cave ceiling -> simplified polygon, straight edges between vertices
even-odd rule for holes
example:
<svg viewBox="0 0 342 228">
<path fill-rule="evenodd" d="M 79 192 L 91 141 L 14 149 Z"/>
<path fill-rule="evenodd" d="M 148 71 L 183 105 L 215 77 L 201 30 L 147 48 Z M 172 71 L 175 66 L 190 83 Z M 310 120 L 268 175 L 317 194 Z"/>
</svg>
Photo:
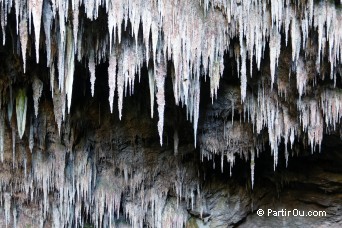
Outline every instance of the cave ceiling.
<svg viewBox="0 0 342 228">
<path fill-rule="evenodd" d="M 0 176 L 1 196 L 4 218 L 0 225 L 32 223 L 43 227 L 49 222 L 55 227 L 76 227 L 91 223 L 101 227 L 130 225 L 134 227 L 183 227 L 188 221 L 186 214 L 199 214 L 203 222 L 208 222 L 202 214 L 211 210 L 205 202 L 206 187 L 201 188 L 206 175 L 202 172 L 206 163 L 231 177 L 237 159 L 246 163 L 248 194 L 253 190 L 255 181 L 255 167 L 262 153 L 271 154 L 273 171 L 280 164 L 288 165 L 291 156 L 321 152 L 324 136 L 331 135 L 338 138 L 341 134 L 342 98 L 342 1 L 286 0 L 174 0 L 0 0 L 1 42 L 0 55 L 0 156 L 2 164 Z"/>
</svg>

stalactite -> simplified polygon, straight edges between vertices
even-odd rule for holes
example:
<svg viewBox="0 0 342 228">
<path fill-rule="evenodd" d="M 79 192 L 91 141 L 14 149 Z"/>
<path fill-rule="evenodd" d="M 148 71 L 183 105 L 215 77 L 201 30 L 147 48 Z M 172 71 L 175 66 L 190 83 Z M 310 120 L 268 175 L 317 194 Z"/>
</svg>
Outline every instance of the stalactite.
<svg viewBox="0 0 342 228">
<path fill-rule="evenodd" d="M 61 132 L 62 121 L 64 120 L 65 116 L 65 106 L 66 108 L 65 102 L 66 98 L 65 91 L 60 91 L 57 89 L 56 88 L 54 94 L 53 98 L 54 114 L 56 123 L 57 123 L 59 135 Z M 56 81 L 55 83 L 57 83 Z"/>
<path fill-rule="evenodd" d="M 156 96 L 158 108 L 158 113 L 159 117 L 158 124 L 158 129 L 160 140 L 160 145 L 164 144 L 163 143 L 163 135 L 164 117 L 165 97 L 165 76 L 166 78 L 165 66 L 164 66 L 160 63 L 155 70 L 155 80 L 157 91 Z"/>
<path fill-rule="evenodd" d="M 271 80 L 271 86 L 272 88 L 274 83 L 275 77 L 276 68 L 278 65 L 278 59 L 280 54 L 281 44 L 281 38 L 280 34 L 276 28 L 273 28 L 272 33 L 270 36 L 270 62 Z"/>
<path fill-rule="evenodd" d="M 52 66 L 50 68 L 50 73 L 49 71 L 50 75 L 50 87 L 51 95 L 53 98 L 54 94 L 55 78 L 55 67 L 53 63 Z"/>
<path fill-rule="evenodd" d="M 110 111 L 113 112 L 113 104 L 115 91 L 116 85 L 116 81 L 117 61 L 114 51 L 110 56 L 109 60 L 108 75 L 109 93 L 109 99 L 110 107 Z"/>
<path fill-rule="evenodd" d="M 12 198 L 10 193 L 6 192 L 4 195 L 4 201 L 5 217 L 5 221 L 6 227 L 11 221 L 11 217 L 10 213 L 11 205 L 11 198 Z"/>
<path fill-rule="evenodd" d="M 342 117 L 341 92 L 336 86 L 342 62 L 342 8 L 336 6 L 337 2 L 308 0 L 297 3 L 280 0 L 269 1 L 213 0 L 198 1 L 112 0 L 33 0 L 13 1 L 0 1 L 2 41 L 6 45 L 6 36 L 12 29 L 7 17 L 10 12 L 14 12 L 17 37 L 13 36 L 14 55 L 21 55 L 23 70 L 9 74 L 9 86 L 3 89 L 8 92 L 4 99 L 11 128 L 5 126 L 4 109 L 0 116 L 0 157 L 2 161 L 6 159 L 4 146 L 7 128 L 12 131 L 12 166 L 18 168 L 20 162 L 16 159 L 21 148 L 16 148 L 16 137 L 15 122 L 12 117 L 14 98 L 16 103 L 16 115 L 19 138 L 23 139 L 27 116 L 27 97 L 25 89 L 19 89 L 22 71 L 24 80 L 32 81 L 33 99 L 35 119 L 31 117 L 28 146 L 32 154 L 32 173 L 28 172 L 25 178 L 25 194 L 30 196 L 30 200 L 41 203 L 37 215 L 43 228 L 45 218 L 51 217 L 54 227 L 83 226 L 82 217 L 84 213 L 98 226 L 105 226 L 112 223 L 112 218 L 123 212 L 131 226 L 183 227 L 187 219 L 184 211 L 174 209 L 176 205 L 185 200 L 193 209 L 200 195 L 199 187 L 187 180 L 186 172 L 180 167 L 174 168 L 170 180 L 160 180 L 160 167 L 148 172 L 159 174 L 147 178 L 144 163 L 139 168 L 127 162 L 144 156 L 130 153 L 112 153 L 117 157 L 107 164 L 115 164 L 117 169 L 107 171 L 105 164 L 101 175 L 90 160 L 102 153 L 103 148 L 95 147 L 96 155 L 75 152 L 73 143 L 78 132 L 71 127 L 70 121 L 76 122 L 78 112 L 69 119 L 66 115 L 71 109 L 76 61 L 87 64 L 90 75 L 91 95 L 95 95 L 96 64 L 108 63 L 109 108 L 112 114 L 116 92 L 120 121 L 124 113 L 124 97 L 133 94 L 137 76 L 141 74 L 141 67 L 147 68 L 150 99 L 150 112 L 153 119 L 155 98 L 158 112 L 157 127 L 161 146 L 163 142 L 167 78 L 171 75 L 175 105 L 184 107 L 188 119 L 193 124 L 194 146 L 199 146 L 202 160 L 206 157 L 215 163 L 215 155 L 220 156 L 222 171 L 225 158 L 233 167 L 236 156 L 250 158 L 251 183 L 254 187 L 255 161 L 262 144 L 268 143 L 273 157 L 274 169 L 278 166 L 281 142 L 285 143 L 285 159 L 288 164 L 289 148 L 304 139 L 313 151 L 321 146 L 324 134 L 338 129 Z M 35 56 L 37 64 L 42 53 L 46 54 L 54 116 L 62 144 L 55 154 L 44 153 L 47 134 L 52 132 L 46 124 L 48 118 L 39 115 L 39 101 L 43 91 L 44 74 L 35 73 L 35 67 L 28 65 Z M 212 104 L 203 119 L 203 126 L 199 126 L 201 85 L 206 79 L 210 80 L 208 89 Z M 223 99 L 217 96 L 231 72 L 224 73 L 224 67 L 231 63 L 234 75 L 240 78 L 240 86 L 229 90 Z M 4 192 L 5 224 L 15 223 L 19 211 L 12 202 L 12 193 Z M 173 138 L 174 155 L 181 151 L 179 129 L 175 129 Z M 324 78 L 329 73 L 333 85 L 318 85 L 316 81 Z M 170 188 L 176 192 L 175 202 L 165 200 Z M 148 178 L 155 180 L 151 188 L 143 188 L 143 182 Z M 147 210 L 153 211 L 153 218 L 148 220 Z M 199 127 L 209 129 L 198 136 Z M 24 157 L 24 169 L 31 162 Z M 45 51 L 39 42 L 45 38 Z M 159 182 L 166 182 L 170 185 L 164 188 Z M 36 130 L 41 122 L 44 129 Z M 280 65 L 281 59 L 289 65 Z M 115 181 L 109 178 L 115 172 Z M 133 148 L 134 153 L 140 153 L 139 149 Z M 217 109 L 222 103 L 225 109 Z M 115 140 L 111 138 L 110 149 Z M 13 98 L 12 89 L 17 92 Z M 103 29 L 102 21 L 107 23 Z"/>
<path fill-rule="evenodd" d="M 51 5 L 49 1 L 44 1 L 43 6 L 43 25 L 46 39 L 45 37 L 45 41 L 46 47 L 47 66 L 51 66 L 51 48 L 52 50 L 51 43 L 51 32 L 54 14 L 53 13 Z"/>
<path fill-rule="evenodd" d="M 29 14 L 29 18 L 30 17 L 32 13 L 32 16 L 35 34 L 35 41 L 36 59 L 37 64 L 39 61 L 39 44 L 40 36 L 41 22 L 43 6 L 43 0 L 32 0 L 30 1 L 31 5 Z"/>
<path fill-rule="evenodd" d="M 95 58 L 93 53 L 92 53 L 89 58 L 88 69 L 89 67 L 90 77 L 91 89 L 91 93 L 92 97 L 94 96 L 95 84 L 96 77 L 95 74 Z"/>
<path fill-rule="evenodd" d="M 255 172 L 255 155 L 254 151 L 251 151 L 251 159 L 250 163 L 251 173 L 251 180 L 252 188 L 253 190 L 254 182 L 255 176 L 254 178 Z"/>
<path fill-rule="evenodd" d="M 35 114 L 36 118 L 38 116 L 39 102 L 40 98 L 42 94 L 43 86 L 43 82 L 39 79 L 36 77 L 34 77 L 32 84 L 33 95 L 34 107 Z"/>
<path fill-rule="evenodd" d="M 18 132 L 20 139 L 23 137 L 25 129 L 26 123 L 27 102 L 27 98 L 25 89 L 19 89 L 16 96 L 16 112 L 17 122 Z"/>
<path fill-rule="evenodd" d="M 74 46 L 73 35 L 70 27 L 67 28 L 66 51 L 66 56 L 65 61 L 66 59 L 65 74 L 65 87 L 67 99 L 67 109 L 69 114 L 70 112 L 72 95 L 73 85 L 74 72 L 75 64 L 74 59 L 75 55 L 74 50 Z"/>
<path fill-rule="evenodd" d="M 292 60 L 297 64 L 301 48 L 306 48 L 309 27 L 313 25 L 318 33 L 318 46 L 317 67 L 319 67 L 323 55 L 327 54 L 331 65 L 331 77 L 335 80 L 335 65 L 341 62 L 341 53 L 340 36 L 341 25 L 336 23 L 340 18 L 340 9 L 327 2 L 317 3 L 309 1 L 303 13 L 303 20 L 299 21 L 296 16 L 301 13 L 293 8 L 291 4 L 280 1 L 273 1 L 267 9 L 267 3 L 263 1 L 253 4 L 243 1 L 238 4 L 235 0 L 229 4 L 219 1 L 214 1 L 212 6 L 207 0 L 203 5 L 193 1 L 185 1 L 178 5 L 168 2 L 160 2 L 153 4 L 149 0 L 143 4 L 138 0 L 113 2 L 109 0 L 105 1 L 85 1 L 73 0 L 71 6 L 72 24 L 68 22 L 68 15 L 69 6 L 68 1 L 50 1 L 37 0 L 28 1 L 26 5 L 18 1 L 14 3 L 17 27 L 19 33 L 24 72 L 26 68 L 26 52 L 28 40 L 31 35 L 30 26 L 33 22 L 35 41 L 36 61 L 39 62 L 39 53 L 40 27 L 43 22 L 46 47 L 47 65 L 52 68 L 56 58 L 57 62 L 59 89 L 63 92 L 66 86 L 67 106 L 69 113 L 71 104 L 74 64 L 74 54 L 77 54 L 79 62 L 84 54 L 89 60 L 89 68 L 91 72 L 92 96 L 94 84 L 93 56 L 107 55 L 107 59 L 112 59 L 112 48 L 118 58 L 118 75 L 109 76 L 110 88 L 109 102 L 112 111 L 114 93 L 117 87 L 119 116 L 121 120 L 124 94 L 133 92 L 134 78 L 135 73 L 140 72 L 141 62 L 146 62 L 148 67 L 150 58 L 154 66 L 161 53 L 164 57 L 164 61 L 172 60 L 174 68 L 173 86 L 176 104 L 182 103 L 188 106 L 191 77 L 199 78 L 201 72 L 200 68 L 202 63 L 204 74 L 210 77 L 211 97 L 215 98 L 223 70 L 223 52 L 229 50 L 229 40 L 238 37 L 236 58 L 241 79 L 241 99 L 244 103 L 247 86 L 247 60 L 249 59 L 251 77 L 253 72 L 253 56 L 255 56 L 258 70 L 265 51 L 266 43 L 269 41 L 271 88 L 275 82 L 276 69 L 280 54 L 281 28 L 284 27 L 286 39 L 289 31 L 292 45 Z M 105 7 L 108 18 L 108 30 L 109 40 L 105 42 L 103 47 L 109 46 L 109 54 L 97 44 L 94 51 L 82 50 L 82 39 L 84 31 L 80 25 L 79 10 L 83 4 L 86 16 L 92 21 L 98 18 L 99 6 Z M 132 23 L 131 35 L 134 40 L 134 45 L 127 44 L 126 40 L 122 40 L 122 23 L 124 23 L 123 29 L 126 29 L 128 20 Z M 1 21 L 3 33 L 7 24 L 7 13 L 13 2 L 5 1 L 2 7 L 2 17 Z M 121 73 L 121 65 L 127 65 L 127 59 L 140 51 L 140 45 L 143 50 L 143 55 L 131 62 L 131 66 L 124 66 Z M 141 18 L 144 46 L 139 43 L 138 34 Z M 56 54 L 52 51 L 52 40 L 56 36 L 58 48 Z M 305 83 L 300 79 L 297 84 L 300 95 Z M 150 85 L 151 95 L 151 116 L 153 116 L 153 89 Z M 193 109 L 189 114 L 195 113 L 195 105 L 189 104 Z M 220 15 L 220 8 L 227 15 Z M 192 14 L 187 14 L 187 9 L 191 9 Z M 51 30 L 54 23 L 56 28 Z M 149 81 L 152 86 L 151 75 Z M 98 39 L 96 43 L 102 43 Z"/>
<path fill-rule="evenodd" d="M 242 45 L 240 50 L 241 60 L 241 67 L 240 71 L 241 83 L 241 102 L 244 102 L 246 95 L 247 84 L 246 65 L 246 59 L 247 57 L 245 45 Z"/>
<path fill-rule="evenodd" d="M 20 38 L 21 48 L 23 63 L 23 68 L 24 74 L 26 71 L 26 54 L 28 39 L 27 25 L 27 21 L 25 17 L 24 17 L 20 23 L 19 26 Z"/>
<path fill-rule="evenodd" d="M 153 69 L 149 69 L 148 72 L 149 83 L 150 95 L 150 104 L 151 118 L 153 118 L 154 109 L 154 105 L 155 89 L 155 79 Z"/>
<path fill-rule="evenodd" d="M 30 127 L 29 138 L 29 148 L 31 153 L 32 153 L 34 145 L 34 127 L 31 119 Z"/>
</svg>

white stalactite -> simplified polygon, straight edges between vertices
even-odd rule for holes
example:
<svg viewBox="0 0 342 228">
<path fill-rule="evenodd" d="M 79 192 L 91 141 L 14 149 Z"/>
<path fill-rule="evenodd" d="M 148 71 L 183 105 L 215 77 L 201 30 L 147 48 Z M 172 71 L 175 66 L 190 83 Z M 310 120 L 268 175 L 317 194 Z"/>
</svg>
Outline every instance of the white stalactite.
<svg viewBox="0 0 342 228">
<path fill-rule="evenodd" d="M 164 119 L 165 99 L 165 80 L 166 74 L 165 67 L 161 62 L 160 65 L 157 65 L 155 71 L 155 81 L 157 90 L 156 97 L 158 108 L 158 114 L 159 118 L 158 123 L 158 129 L 160 141 L 160 145 L 164 144 L 163 143 L 163 137 Z"/>
<path fill-rule="evenodd" d="M 70 114 L 75 68 L 75 54 L 79 63 L 89 64 L 91 95 L 94 96 L 95 80 L 95 64 L 108 63 L 109 106 L 112 113 L 116 92 L 120 121 L 123 115 L 124 97 L 134 93 L 134 87 L 142 67 L 147 67 L 149 84 L 151 117 L 153 119 L 155 98 L 158 112 L 158 130 L 161 146 L 163 139 L 167 74 L 171 74 L 175 104 L 184 107 L 193 126 L 194 144 L 200 146 L 201 156 L 214 160 L 215 155 L 221 156 L 221 170 L 225 159 L 233 166 L 236 156 L 250 158 L 251 180 L 253 188 L 255 159 L 264 144 L 268 142 L 272 152 L 275 170 L 279 159 L 279 147 L 284 141 L 286 164 L 289 156 L 288 145 L 292 148 L 296 142 L 305 139 L 313 151 L 321 146 L 323 135 L 337 129 L 342 117 L 341 92 L 333 86 L 317 85 L 316 80 L 328 75 L 335 83 L 342 64 L 342 9 L 333 2 L 308 0 L 297 3 L 281 0 L 268 1 L 214 0 L 197 1 L 113 0 L 5 0 L 0 0 L 0 17 L 3 45 L 9 31 L 15 31 L 18 37 L 13 37 L 14 53 L 21 55 L 24 73 L 35 68 L 27 65 L 34 52 L 38 63 L 40 53 L 45 53 L 50 75 L 50 88 L 52 96 L 54 116 L 60 136 L 66 136 L 70 131 L 70 122 L 64 123 L 66 111 Z M 133 227 L 145 226 L 147 210 L 153 211 L 154 217 L 148 225 L 158 227 L 176 226 L 183 227 L 187 219 L 183 210 L 173 211 L 172 203 L 176 204 L 185 198 L 194 208 L 196 203 L 196 187 L 185 181 L 185 171 L 178 167 L 172 185 L 176 192 L 178 202 L 165 201 L 168 189 L 163 189 L 158 179 L 160 175 L 148 178 L 157 179 L 151 189 L 142 188 L 145 172 L 124 162 L 135 158 L 135 154 L 124 153 L 114 159 L 118 164 L 119 173 L 114 181 L 108 177 L 117 170 L 102 170 L 109 175 L 98 174 L 88 160 L 89 156 L 76 155 L 70 150 L 70 163 L 63 153 L 55 153 L 47 159 L 42 152 L 32 151 L 42 149 L 45 141 L 30 122 L 29 147 L 32 152 L 32 174 L 28 174 L 21 191 L 30 196 L 30 200 L 39 200 L 36 196 L 42 192 L 42 203 L 37 214 L 43 227 L 45 218 L 50 217 L 56 227 L 83 226 L 82 215 L 85 211 L 97 226 L 107 226 L 123 210 L 126 217 Z M 228 110 L 222 111 L 215 110 L 212 119 L 224 119 L 218 129 L 205 131 L 197 141 L 201 82 L 209 78 L 210 94 L 214 108 L 221 80 L 225 80 L 224 67 L 230 63 L 234 72 L 240 79 L 240 87 L 228 95 L 223 103 Z M 10 93 L 2 106 L 7 106 L 7 113 L 10 123 L 16 123 L 12 117 L 14 98 L 19 137 L 23 138 L 26 123 L 27 101 L 26 91 L 17 87 L 17 82 L 11 81 L 8 88 L 3 88 Z M 4 141 L 12 136 L 13 166 L 19 166 L 19 161 L 15 160 L 21 148 L 16 146 L 16 129 L 12 126 L 12 135 L 6 136 L 5 115 L 0 115 L 0 159 L 6 161 Z M 6 192 L 2 195 L 6 224 L 15 223 L 15 218 L 20 212 L 12 202 L 12 193 Z M 37 118 L 44 79 L 43 75 L 40 79 L 32 78 L 34 111 Z M 178 129 L 174 129 L 174 154 L 180 151 Z M 7 15 L 14 12 L 16 28 L 8 28 Z M 103 21 L 107 21 L 107 34 L 103 35 L 96 26 Z M 292 82 L 296 84 L 297 91 L 291 91 Z M 39 42 L 45 37 L 45 50 Z M 260 134 L 267 138 L 259 142 Z M 266 66 L 262 64 L 265 59 L 270 62 Z M 43 23 L 44 35 L 39 32 Z M 288 47 L 280 47 L 283 40 Z M 58 194 L 52 196 L 51 192 L 57 190 Z M 129 199 L 122 199 L 127 192 Z M 65 135 L 60 133 L 63 125 Z M 35 148 L 35 139 L 40 143 Z M 279 64 L 287 61 L 287 66 Z M 66 148 L 56 148 L 60 152 Z M 280 93 L 286 94 L 284 100 Z M 235 120 L 240 117 L 240 123 Z"/>
<path fill-rule="evenodd" d="M 269 46 L 271 88 L 278 83 L 277 72 L 281 41 L 284 31 L 286 44 L 290 36 L 292 52 L 292 60 L 296 66 L 301 54 L 306 55 L 310 50 L 303 50 L 308 47 L 309 31 L 313 25 L 313 32 L 318 32 L 318 46 L 316 64 L 316 69 L 319 73 L 323 56 L 327 56 L 330 63 L 330 77 L 336 81 L 336 66 L 342 62 L 342 26 L 339 22 L 342 18 L 341 9 L 329 2 L 316 3 L 311 0 L 306 5 L 293 7 L 291 3 L 280 0 L 270 2 L 260 1 L 251 4 L 246 1 L 233 2 L 215 1 L 182 1 L 178 4 L 167 1 L 146 1 L 136 0 L 126 1 L 72 0 L 70 5 L 67 0 L 32 0 L 24 2 L 17 1 L 4 1 L 1 7 L 1 22 L 4 44 L 7 18 L 10 8 L 15 7 L 16 27 L 19 36 L 24 72 L 26 71 L 26 53 L 28 42 L 33 35 L 29 26 L 33 23 L 36 60 L 39 61 L 39 46 L 41 23 L 44 27 L 47 62 L 47 67 L 57 66 L 59 90 L 67 95 L 67 108 L 70 113 L 72 94 L 74 67 L 74 55 L 77 54 L 77 60 L 82 61 L 83 56 L 89 60 L 89 69 L 91 73 L 92 95 L 94 95 L 94 62 L 99 63 L 105 59 L 109 60 L 109 96 L 110 110 L 113 111 L 114 94 L 117 89 L 119 117 L 121 119 L 124 96 L 133 94 L 135 76 L 138 72 L 140 80 L 140 69 L 144 62 L 151 69 L 160 63 L 161 56 L 165 63 L 171 60 L 173 64 L 172 75 L 175 103 L 188 106 L 188 115 L 194 122 L 194 129 L 197 125 L 194 116 L 197 107 L 191 101 L 192 78 L 200 78 L 202 73 L 210 78 L 210 94 L 213 100 L 216 96 L 220 79 L 223 73 L 223 56 L 226 51 L 231 52 L 231 40 L 238 37 L 238 42 L 233 44 L 241 83 L 241 102 L 245 101 L 248 88 L 247 69 L 248 62 L 251 77 L 253 73 L 253 60 L 255 56 L 257 69 L 261 71 L 261 60 L 264 58 L 267 42 Z M 99 16 L 99 8 L 104 7 L 107 14 L 108 28 L 108 38 L 91 38 L 83 35 L 84 31 L 80 10 L 84 6 L 86 18 L 94 22 Z M 149 76 L 151 99 L 151 116 L 153 117 L 154 92 L 155 76 Z M 300 79 L 297 72 L 297 88 L 301 97 L 305 92 L 305 84 L 308 80 Z M 128 21 L 132 22 L 130 35 L 133 41 L 129 42 L 122 35 L 127 28 Z M 140 24 L 142 28 L 142 41 L 138 37 Z M 95 45 L 84 45 L 84 43 L 92 43 Z M 302 11 L 295 7 L 303 7 Z M 68 14 L 70 6 L 72 13 Z M 151 60 L 153 66 L 149 66 Z"/>
<path fill-rule="evenodd" d="M 154 73 L 153 69 L 149 69 L 148 72 L 149 83 L 150 95 L 150 106 L 151 114 L 151 118 L 153 118 L 154 109 L 154 105 L 155 89 L 155 80 Z"/>
<path fill-rule="evenodd" d="M 65 69 L 65 87 L 67 99 L 67 103 L 68 113 L 70 113 L 71 103 L 72 97 L 73 83 L 74 73 L 75 63 L 74 59 L 75 55 L 74 50 L 74 44 L 72 32 L 70 27 L 67 28 L 66 53 L 66 59 L 65 57 L 66 62 Z"/>
<path fill-rule="evenodd" d="M 5 217 L 5 221 L 6 227 L 11 221 L 11 217 L 10 213 L 11 205 L 11 198 L 12 198 L 10 193 L 6 192 L 4 194 L 4 201 Z"/>
<path fill-rule="evenodd" d="M 95 75 L 95 60 L 94 53 L 92 53 L 89 58 L 88 69 L 89 67 L 90 77 L 91 89 L 91 93 L 92 97 L 94 97 L 95 85 L 96 76 Z"/>
<path fill-rule="evenodd" d="M 38 116 L 39 102 L 40 98 L 42 94 L 43 87 L 43 83 L 38 77 L 34 77 L 32 84 L 33 97 L 34 105 L 35 116 L 37 117 Z"/>
<path fill-rule="evenodd" d="M 45 37 L 45 41 L 46 47 L 47 66 L 51 66 L 51 43 L 51 32 L 53 20 L 53 13 L 52 8 L 50 2 L 46 1 L 44 1 L 43 6 L 43 25 L 46 39 Z"/>
<path fill-rule="evenodd" d="M 20 22 L 19 26 L 20 38 L 21 48 L 23 63 L 23 68 L 24 74 L 26 71 L 26 53 L 28 40 L 27 23 L 26 18 L 25 18 Z"/>
<path fill-rule="evenodd" d="M 110 108 L 111 114 L 113 111 L 113 107 L 114 97 L 116 86 L 116 79 L 117 61 L 115 53 L 114 52 L 110 55 L 109 59 L 108 74 L 109 93 L 109 98 Z"/>
<path fill-rule="evenodd" d="M 251 159 L 250 163 L 251 173 L 251 180 L 252 188 L 253 190 L 254 182 L 254 178 L 255 180 L 254 176 L 255 172 L 254 173 L 255 167 L 255 155 L 254 151 L 251 151 Z"/>
<path fill-rule="evenodd" d="M 36 62 L 39 63 L 39 44 L 40 36 L 41 22 L 43 7 L 43 0 L 30 0 L 31 6 L 30 8 L 31 12 L 29 13 L 29 17 L 32 15 L 33 22 L 35 34 L 35 42 L 36 58 Z"/>
</svg>

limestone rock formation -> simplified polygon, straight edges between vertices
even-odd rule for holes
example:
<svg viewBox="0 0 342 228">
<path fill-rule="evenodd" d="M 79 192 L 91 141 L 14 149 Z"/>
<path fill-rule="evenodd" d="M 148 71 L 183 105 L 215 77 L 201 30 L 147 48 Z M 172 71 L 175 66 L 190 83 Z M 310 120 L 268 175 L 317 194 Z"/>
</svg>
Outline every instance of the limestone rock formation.
<svg viewBox="0 0 342 228">
<path fill-rule="evenodd" d="M 341 226 L 342 176 L 341 164 L 342 70 L 342 1 L 285 0 L 77 0 L 0 0 L 1 41 L 0 56 L 0 227 L 182 227 L 273 226 L 280 223 L 284 226 Z M 325 216 L 276 216 L 258 217 L 256 210 L 273 210 L 326 211 Z"/>
</svg>

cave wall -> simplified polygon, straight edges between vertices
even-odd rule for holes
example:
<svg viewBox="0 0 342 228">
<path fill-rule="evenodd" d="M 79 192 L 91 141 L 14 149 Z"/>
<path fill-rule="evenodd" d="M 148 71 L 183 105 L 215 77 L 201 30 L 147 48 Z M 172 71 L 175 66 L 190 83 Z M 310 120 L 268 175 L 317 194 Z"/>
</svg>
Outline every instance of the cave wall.
<svg viewBox="0 0 342 228">
<path fill-rule="evenodd" d="M 0 200 L 0 223 L 2 227 L 79 227 L 178 227 L 277 226 L 341 226 L 341 132 L 340 124 L 342 109 L 342 10 L 340 1 L 218 1 L 148 1 L 134 0 L 130 1 L 52 0 L 0 1 L 0 8 L 3 46 L 0 46 Z M 312 217 L 259 217 L 255 211 L 269 208 L 277 209 L 325 210 L 328 216 Z"/>
</svg>

